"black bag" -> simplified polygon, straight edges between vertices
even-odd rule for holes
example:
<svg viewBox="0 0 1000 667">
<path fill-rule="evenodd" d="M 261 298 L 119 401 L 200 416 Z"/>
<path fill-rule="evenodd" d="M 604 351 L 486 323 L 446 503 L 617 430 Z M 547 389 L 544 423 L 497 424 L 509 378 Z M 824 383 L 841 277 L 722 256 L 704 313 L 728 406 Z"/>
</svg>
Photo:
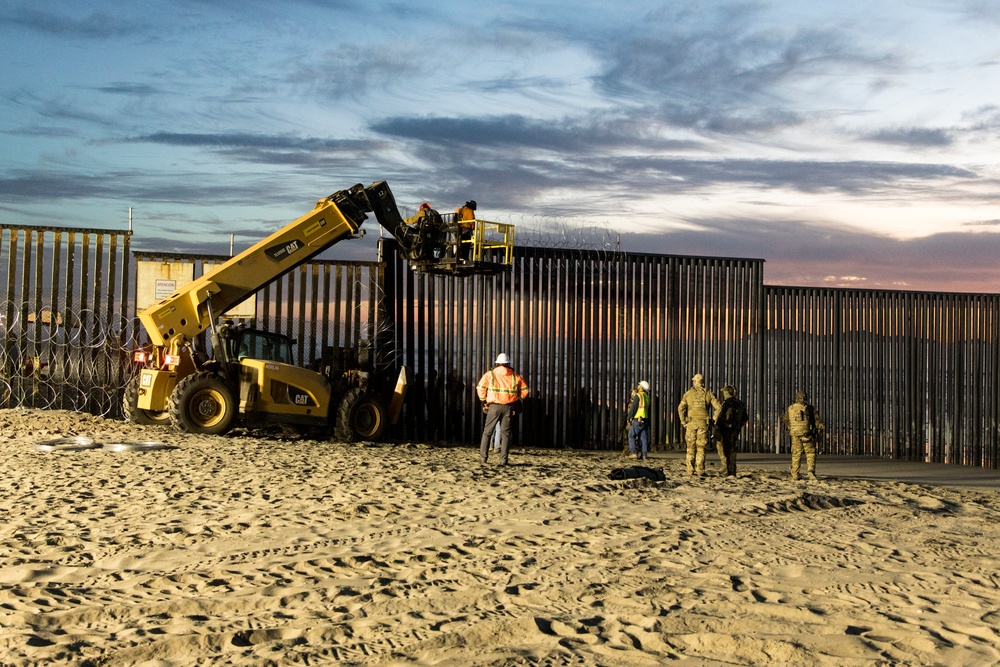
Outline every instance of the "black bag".
<svg viewBox="0 0 1000 667">
<path fill-rule="evenodd" d="M 616 468 L 609 473 L 609 478 L 613 480 L 618 480 L 644 478 L 654 481 L 665 481 L 666 477 L 662 468 L 656 469 L 640 466 Z"/>
</svg>

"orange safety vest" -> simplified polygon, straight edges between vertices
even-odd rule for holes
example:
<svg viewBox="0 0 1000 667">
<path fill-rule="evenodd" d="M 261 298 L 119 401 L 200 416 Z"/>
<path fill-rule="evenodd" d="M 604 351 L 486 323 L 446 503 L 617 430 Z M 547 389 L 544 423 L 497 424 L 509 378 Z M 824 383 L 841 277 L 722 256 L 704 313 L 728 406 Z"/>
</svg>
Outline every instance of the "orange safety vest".
<svg viewBox="0 0 1000 667">
<path fill-rule="evenodd" d="M 528 397 L 529 389 L 522 377 L 506 366 L 499 366 L 485 373 L 477 384 L 476 388 L 479 399 L 487 403 L 510 404 Z"/>
</svg>

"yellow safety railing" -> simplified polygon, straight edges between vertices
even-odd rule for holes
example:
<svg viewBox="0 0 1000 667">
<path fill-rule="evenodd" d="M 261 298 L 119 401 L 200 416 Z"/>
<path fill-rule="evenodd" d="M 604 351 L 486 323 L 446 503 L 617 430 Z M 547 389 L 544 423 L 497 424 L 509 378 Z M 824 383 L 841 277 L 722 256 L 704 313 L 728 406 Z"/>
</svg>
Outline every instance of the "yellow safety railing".
<svg viewBox="0 0 1000 667">
<path fill-rule="evenodd" d="M 471 244 L 471 257 L 474 262 L 488 262 L 511 265 L 513 261 L 514 231 L 514 225 L 477 219 L 473 221 L 475 225 L 473 234 L 471 238 L 461 240 L 465 244 Z"/>
</svg>

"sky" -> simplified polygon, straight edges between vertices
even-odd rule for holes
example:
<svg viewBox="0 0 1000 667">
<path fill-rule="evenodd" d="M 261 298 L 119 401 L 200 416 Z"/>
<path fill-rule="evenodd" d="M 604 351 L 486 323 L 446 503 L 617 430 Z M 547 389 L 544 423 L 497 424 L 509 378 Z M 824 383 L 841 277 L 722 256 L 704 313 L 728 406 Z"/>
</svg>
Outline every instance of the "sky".
<svg viewBox="0 0 1000 667">
<path fill-rule="evenodd" d="M 309 211 L 318 199 L 355 184 L 387 180 L 405 214 L 425 200 L 445 212 L 475 198 L 480 218 L 516 224 L 519 244 L 762 259 L 767 284 L 1000 293 L 1000 0 L 707 2 L 574 0 L 386 2 L 379 0 L 185 0 L 138 3 L 121 0 L 0 1 L 0 224 L 127 229 L 132 209 L 133 248 L 150 251 L 228 253 L 231 238 L 238 252 Z M 374 260 L 378 225 L 372 219 L 364 239 L 337 244 L 332 257 Z"/>
</svg>

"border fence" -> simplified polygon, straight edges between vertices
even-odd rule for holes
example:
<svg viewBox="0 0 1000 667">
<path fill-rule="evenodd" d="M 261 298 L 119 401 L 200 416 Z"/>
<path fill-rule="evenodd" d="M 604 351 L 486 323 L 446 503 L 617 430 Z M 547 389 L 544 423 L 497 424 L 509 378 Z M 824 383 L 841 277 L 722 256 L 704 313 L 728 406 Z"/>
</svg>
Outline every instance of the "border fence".
<svg viewBox="0 0 1000 667">
<path fill-rule="evenodd" d="M 0 407 L 20 406 L 83 411 L 96 414 L 119 414 L 122 389 L 128 369 L 128 342 L 132 336 L 133 321 L 126 297 L 130 290 L 130 232 L 72 228 L 49 228 L 2 225 L 0 229 L 0 274 L 6 278 L 6 286 L 0 293 Z"/>
<path fill-rule="evenodd" d="M 807 391 L 828 429 L 820 452 L 998 467 L 1000 436 L 1000 295 L 767 286 L 762 283 L 763 260 L 518 248 L 510 275 L 460 279 L 444 276 L 419 276 L 409 271 L 390 240 L 385 240 L 386 294 L 397 349 L 402 350 L 405 363 L 427 381 L 426 411 L 418 409 L 416 437 L 476 442 L 483 422 L 471 388 L 499 352 L 506 352 L 533 390 L 517 432 L 524 445 L 609 449 L 620 448 L 629 390 L 643 378 L 653 386 L 652 447 L 684 448 L 676 407 L 695 373 L 703 373 L 708 387 L 717 393 L 724 384 L 735 384 L 752 417 L 740 444 L 743 451 L 776 452 L 790 447 L 780 428 L 780 416 L 800 389 Z"/>
<path fill-rule="evenodd" d="M 675 408 L 694 373 L 702 373 L 713 392 L 731 382 L 752 414 L 740 448 L 758 453 L 788 449 L 779 427 L 780 413 L 799 389 L 807 390 L 828 428 L 821 452 L 996 467 L 1000 450 L 1000 295 L 764 286 L 762 260 L 517 247 L 512 271 L 499 276 L 454 277 L 418 275 L 409 270 L 392 239 L 382 239 L 377 263 L 313 259 L 257 293 L 254 325 L 284 333 L 296 341 L 297 362 L 306 366 L 326 349 L 373 341 L 383 364 L 405 364 L 413 375 L 399 437 L 477 443 L 484 421 L 472 388 L 499 352 L 506 352 L 533 389 L 515 436 L 524 445 L 611 450 L 621 447 L 628 391 L 642 378 L 651 382 L 654 401 L 651 434 L 654 449 L 684 447 Z M 8 281 L 0 296 L 0 405 L 70 409 L 119 418 L 122 387 L 131 373 L 130 352 L 143 339 L 134 308 L 135 260 L 217 262 L 229 257 L 130 252 L 131 232 L 0 225 L 0 272 Z"/>
</svg>

